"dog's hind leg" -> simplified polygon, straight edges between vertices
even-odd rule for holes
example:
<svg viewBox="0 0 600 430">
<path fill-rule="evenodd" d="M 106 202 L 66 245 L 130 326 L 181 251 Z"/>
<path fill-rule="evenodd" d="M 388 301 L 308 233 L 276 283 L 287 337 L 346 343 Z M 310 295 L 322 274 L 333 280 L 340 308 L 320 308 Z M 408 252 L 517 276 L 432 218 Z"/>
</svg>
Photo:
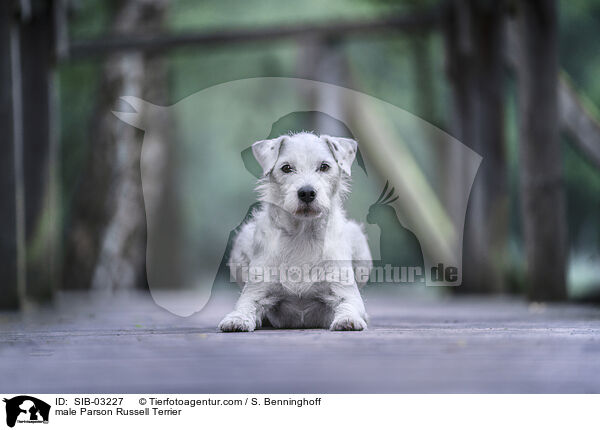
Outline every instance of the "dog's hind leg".
<svg viewBox="0 0 600 430">
<path fill-rule="evenodd" d="M 234 239 L 228 264 L 230 269 L 230 277 L 235 280 L 242 289 L 248 279 L 244 279 L 244 270 L 248 270 L 250 260 L 250 256 L 252 253 L 252 243 L 256 225 L 254 222 L 248 222 L 242 226 Z"/>
<path fill-rule="evenodd" d="M 359 288 L 363 287 L 368 281 L 372 265 L 372 256 L 368 245 L 366 236 L 361 225 L 357 224 L 356 222 L 350 221 L 347 226 L 351 240 L 352 252 L 352 264 L 356 281 Z"/>
</svg>

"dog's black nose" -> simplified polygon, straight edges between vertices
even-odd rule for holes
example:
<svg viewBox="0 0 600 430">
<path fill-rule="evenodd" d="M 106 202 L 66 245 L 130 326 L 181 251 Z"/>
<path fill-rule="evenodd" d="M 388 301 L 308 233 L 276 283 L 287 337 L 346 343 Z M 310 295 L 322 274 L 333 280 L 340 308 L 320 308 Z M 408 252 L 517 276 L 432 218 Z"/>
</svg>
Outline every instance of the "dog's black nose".
<svg viewBox="0 0 600 430">
<path fill-rule="evenodd" d="M 297 195 L 298 193 L 298 198 L 302 201 L 306 203 L 310 203 L 311 202 L 315 199 L 316 195 L 316 191 L 312 187 L 308 186 L 304 186 L 299 189 Z"/>
</svg>

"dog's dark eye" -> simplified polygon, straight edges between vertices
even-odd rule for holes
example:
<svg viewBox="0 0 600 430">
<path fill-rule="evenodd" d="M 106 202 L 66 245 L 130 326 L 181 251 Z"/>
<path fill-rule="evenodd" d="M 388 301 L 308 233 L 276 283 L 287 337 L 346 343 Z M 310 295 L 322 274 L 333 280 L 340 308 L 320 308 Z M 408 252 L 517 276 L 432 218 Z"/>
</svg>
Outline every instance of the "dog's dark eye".
<svg viewBox="0 0 600 430">
<path fill-rule="evenodd" d="M 320 166 L 319 170 L 322 172 L 325 172 L 329 170 L 330 166 L 326 163 L 322 163 Z"/>
<path fill-rule="evenodd" d="M 287 174 L 292 172 L 292 168 L 289 164 L 285 164 L 281 167 L 281 171 Z"/>
</svg>

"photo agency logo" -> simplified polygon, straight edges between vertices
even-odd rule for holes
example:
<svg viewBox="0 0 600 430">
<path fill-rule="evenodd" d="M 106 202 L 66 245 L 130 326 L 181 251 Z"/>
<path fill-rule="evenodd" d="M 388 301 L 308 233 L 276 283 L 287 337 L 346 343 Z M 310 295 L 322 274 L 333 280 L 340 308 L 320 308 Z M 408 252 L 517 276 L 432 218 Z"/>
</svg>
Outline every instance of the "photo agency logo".
<svg viewBox="0 0 600 430">
<path fill-rule="evenodd" d="M 150 292 L 158 305 L 179 316 L 189 316 L 206 306 L 213 289 L 232 285 L 231 271 L 243 272 L 245 276 L 284 277 L 290 282 L 310 282 L 324 275 L 311 265 L 293 267 L 284 259 L 284 269 L 259 262 L 244 263 L 230 271 L 229 263 L 234 240 L 244 225 L 267 205 L 273 205 L 288 213 L 299 197 L 291 189 L 297 186 L 294 166 L 283 166 L 291 172 L 280 185 L 280 194 L 266 193 L 264 165 L 276 162 L 278 152 L 269 153 L 270 148 L 285 148 L 281 141 L 308 130 L 335 143 L 330 149 L 340 168 L 321 173 L 321 178 L 332 177 L 331 172 L 345 171 L 347 180 L 340 181 L 343 210 L 366 234 L 370 255 L 355 260 L 372 259 L 372 272 L 369 265 L 368 283 L 375 285 L 456 286 L 462 285 L 463 239 L 467 203 L 482 157 L 459 141 L 430 123 L 392 104 L 350 89 L 315 81 L 291 78 L 254 78 L 228 82 L 204 89 L 170 106 L 158 106 L 136 97 L 125 96 L 113 114 L 124 122 L 144 131 L 140 165 L 147 226 L 146 270 Z M 356 262 L 340 256 L 337 272 L 325 274 L 355 283 L 357 276 L 365 276 Z M 323 213 L 330 213 L 342 207 L 341 203 L 315 188 L 316 194 L 304 196 Z M 191 291 L 184 302 L 173 303 L 167 293 L 175 288 Z M 359 142 L 348 164 L 341 155 L 342 143 Z M 316 178 L 313 185 L 332 192 L 339 184 Z M 336 248 L 333 243 L 325 243 L 312 254 Z M 251 146 L 262 142 L 263 153 L 254 153 Z M 332 235 L 334 243 L 344 238 Z M 284 196 L 285 183 L 290 188 Z"/>
<path fill-rule="evenodd" d="M 11 428 L 15 426 L 16 423 L 23 424 L 35 424 L 40 423 L 47 424 L 49 421 L 50 405 L 41 400 L 31 396 L 21 395 L 23 396 L 17 396 L 10 399 L 2 399 L 5 403 L 6 419 L 7 426 Z"/>
</svg>

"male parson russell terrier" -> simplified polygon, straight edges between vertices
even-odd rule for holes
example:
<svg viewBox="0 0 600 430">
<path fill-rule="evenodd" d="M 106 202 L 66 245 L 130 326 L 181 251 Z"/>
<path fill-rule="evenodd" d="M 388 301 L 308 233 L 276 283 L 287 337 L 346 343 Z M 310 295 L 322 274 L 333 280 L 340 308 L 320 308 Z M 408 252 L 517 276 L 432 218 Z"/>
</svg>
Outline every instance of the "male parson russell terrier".
<svg viewBox="0 0 600 430">
<path fill-rule="evenodd" d="M 372 265 L 371 256 L 366 237 L 360 225 L 346 217 L 343 201 L 349 192 L 351 166 L 357 152 L 357 144 L 355 140 L 303 132 L 254 143 L 251 150 L 264 171 L 257 187 L 261 206 L 241 228 L 234 241 L 229 262 L 231 275 L 243 289 L 234 309 L 218 325 L 223 332 L 252 331 L 266 323 L 276 328 L 328 328 L 332 330 L 364 330 L 367 326 L 367 315 L 359 290 L 366 282 Z"/>
</svg>

